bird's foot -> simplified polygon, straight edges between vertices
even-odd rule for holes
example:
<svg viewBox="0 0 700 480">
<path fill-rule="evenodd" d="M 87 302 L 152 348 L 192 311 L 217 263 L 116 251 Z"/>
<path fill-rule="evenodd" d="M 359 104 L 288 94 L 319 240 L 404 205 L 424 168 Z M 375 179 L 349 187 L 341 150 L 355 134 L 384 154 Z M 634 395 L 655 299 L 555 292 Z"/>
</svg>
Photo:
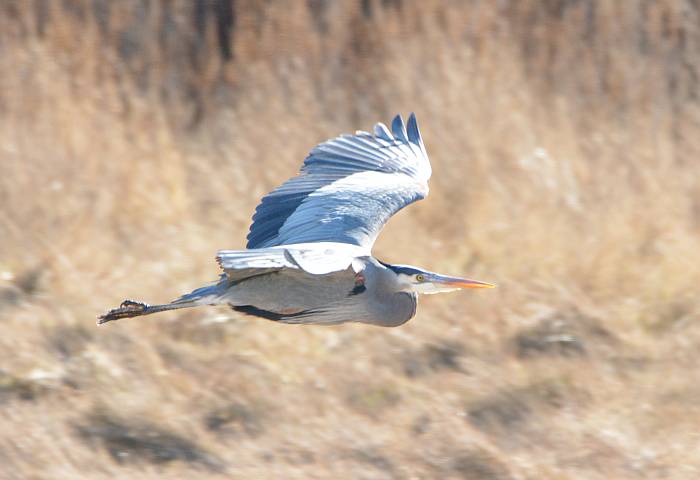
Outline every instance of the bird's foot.
<svg viewBox="0 0 700 480">
<path fill-rule="evenodd" d="M 102 324 L 110 321 L 142 315 L 148 310 L 149 306 L 142 302 L 138 302 L 130 300 L 126 300 L 121 303 L 120 308 L 113 309 L 99 317 L 97 324 Z"/>
<path fill-rule="evenodd" d="M 363 274 L 361 273 L 357 273 L 354 278 L 355 280 L 355 286 L 363 286 L 365 282 L 365 278 Z"/>
<path fill-rule="evenodd" d="M 353 289 L 350 293 L 350 295 L 358 295 L 365 292 L 366 291 L 365 282 L 365 277 L 361 274 L 363 273 L 357 273 L 355 276 L 354 288 Z"/>
</svg>

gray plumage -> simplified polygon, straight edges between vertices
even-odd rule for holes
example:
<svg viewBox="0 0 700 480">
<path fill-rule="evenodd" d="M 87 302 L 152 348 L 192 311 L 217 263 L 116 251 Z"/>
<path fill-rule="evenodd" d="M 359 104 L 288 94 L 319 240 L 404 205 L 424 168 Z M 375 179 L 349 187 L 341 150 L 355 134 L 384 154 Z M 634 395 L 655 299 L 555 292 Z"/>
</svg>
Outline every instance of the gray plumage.
<svg viewBox="0 0 700 480">
<path fill-rule="evenodd" d="M 435 293 L 463 288 L 481 288 L 493 286 L 487 283 L 436 274 L 416 267 L 392 265 L 381 262 L 371 256 L 371 248 L 384 225 L 395 212 L 427 195 L 431 168 L 415 117 L 412 113 L 406 125 L 398 114 L 393 120 L 391 131 L 382 123 L 376 124 L 373 134 L 359 131 L 354 135 L 344 135 L 320 144 L 309 153 L 298 175 L 265 196 L 256 210 L 248 237 L 247 250 L 225 250 L 218 253 L 217 260 L 224 272 L 217 284 L 197 289 L 168 304 L 152 306 L 128 300 L 101 317 L 98 323 L 193 306 L 227 304 L 239 312 L 286 323 L 334 324 L 352 321 L 384 326 L 398 326 L 415 316 L 418 293 Z"/>
<path fill-rule="evenodd" d="M 431 167 L 418 128 L 415 116 L 410 115 L 407 130 L 400 116 L 395 117 L 392 126 L 393 136 L 383 124 L 377 124 L 374 135 L 361 131 L 353 135 L 344 135 L 323 143 L 314 148 L 306 159 L 298 175 L 264 197 L 256 210 L 248 238 L 247 249 L 311 242 L 336 242 L 371 247 L 384 224 L 398 210 L 427 196 Z"/>
</svg>

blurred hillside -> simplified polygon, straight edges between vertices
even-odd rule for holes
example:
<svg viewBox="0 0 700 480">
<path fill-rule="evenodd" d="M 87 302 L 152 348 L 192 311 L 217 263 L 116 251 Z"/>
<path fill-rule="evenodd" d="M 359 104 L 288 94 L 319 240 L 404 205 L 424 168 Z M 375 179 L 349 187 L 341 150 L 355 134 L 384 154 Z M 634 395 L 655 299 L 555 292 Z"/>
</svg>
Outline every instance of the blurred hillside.
<svg viewBox="0 0 700 480">
<path fill-rule="evenodd" d="M 0 8 L 0 478 L 233 478 L 696 479 L 700 474 L 699 440 L 700 404 L 700 298 L 700 3 L 688 0 L 606 2 L 573 0 L 425 1 L 83 0 L 6 0 Z M 211 308 L 95 326 L 96 316 L 127 298 L 162 302 L 217 278 L 214 254 L 220 248 L 242 248 L 252 212 L 262 195 L 292 175 L 315 143 L 413 111 L 417 115 L 434 170 L 430 198 L 401 212 L 385 229 L 374 251 L 380 259 L 496 282 L 499 290 L 422 298 L 417 317 L 397 330 L 351 325 L 324 328 L 281 325 Z"/>
</svg>

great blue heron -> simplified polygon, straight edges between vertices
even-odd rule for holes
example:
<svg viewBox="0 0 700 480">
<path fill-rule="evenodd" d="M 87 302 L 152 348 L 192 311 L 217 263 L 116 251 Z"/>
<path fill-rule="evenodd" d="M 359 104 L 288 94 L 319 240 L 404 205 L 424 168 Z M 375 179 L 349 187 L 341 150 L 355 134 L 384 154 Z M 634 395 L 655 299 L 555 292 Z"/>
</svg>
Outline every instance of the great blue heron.
<svg viewBox="0 0 700 480">
<path fill-rule="evenodd" d="M 343 135 L 316 146 L 307 157 L 298 175 L 264 197 L 256 210 L 247 240 L 247 250 L 225 250 L 218 252 L 217 260 L 224 272 L 217 283 L 197 289 L 167 304 L 151 305 L 128 300 L 99 318 L 98 323 L 194 306 L 226 304 L 239 312 L 285 323 L 334 324 L 352 321 L 390 327 L 402 325 L 415 315 L 418 293 L 431 294 L 466 288 L 490 288 L 493 284 L 461 278 L 441 275 L 408 265 L 393 265 L 379 261 L 372 256 L 371 248 L 383 226 L 394 213 L 427 195 L 431 168 L 415 117 L 411 113 L 406 126 L 399 114 L 393 120 L 390 131 L 382 122 L 375 125 L 373 134 L 359 130 L 355 135 Z"/>
</svg>

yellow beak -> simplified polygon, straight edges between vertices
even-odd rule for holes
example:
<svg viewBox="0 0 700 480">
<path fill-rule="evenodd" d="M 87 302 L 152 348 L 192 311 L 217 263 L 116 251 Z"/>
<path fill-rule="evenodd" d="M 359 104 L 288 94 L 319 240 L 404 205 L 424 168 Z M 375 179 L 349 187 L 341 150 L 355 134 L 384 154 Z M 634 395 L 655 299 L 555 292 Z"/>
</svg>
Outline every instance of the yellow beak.
<svg viewBox="0 0 700 480">
<path fill-rule="evenodd" d="M 452 287 L 461 288 L 494 288 L 497 286 L 490 283 L 474 280 L 467 279 L 456 277 L 440 277 L 435 281 Z"/>
</svg>

